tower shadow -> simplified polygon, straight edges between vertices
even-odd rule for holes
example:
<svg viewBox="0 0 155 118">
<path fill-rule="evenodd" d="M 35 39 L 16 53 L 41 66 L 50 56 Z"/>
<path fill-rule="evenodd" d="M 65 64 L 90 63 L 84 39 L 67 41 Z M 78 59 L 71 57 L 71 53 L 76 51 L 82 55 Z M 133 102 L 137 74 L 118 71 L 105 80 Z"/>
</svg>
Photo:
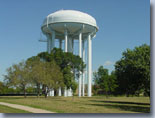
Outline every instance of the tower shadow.
<svg viewBox="0 0 155 118">
<path fill-rule="evenodd" d="M 122 110 L 135 112 L 146 113 L 150 113 L 150 107 L 147 105 L 151 105 L 149 103 L 145 103 L 131 102 L 117 101 L 106 101 L 102 100 L 104 101 L 90 100 L 92 102 L 96 102 L 101 104 L 88 104 L 94 106 L 98 106 L 110 108 L 114 108 Z"/>
</svg>

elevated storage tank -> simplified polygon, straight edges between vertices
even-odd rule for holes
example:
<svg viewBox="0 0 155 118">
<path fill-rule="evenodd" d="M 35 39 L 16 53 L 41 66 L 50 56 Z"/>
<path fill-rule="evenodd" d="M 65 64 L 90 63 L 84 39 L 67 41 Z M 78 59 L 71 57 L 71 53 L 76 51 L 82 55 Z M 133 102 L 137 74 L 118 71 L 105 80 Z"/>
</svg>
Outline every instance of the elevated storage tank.
<svg viewBox="0 0 155 118">
<path fill-rule="evenodd" d="M 92 70 L 92 39 L 96 34 L 97 30 L 98 32 L 98 27 L 96 23 L 96 20 L 91 16 L 89 14 L 78 11 L 72 10 L 61 10 L 57 11 L 48 15 L 43 22 L 41 29 L 44 35 L 46 35 L 47 39 L 47 50 L 50 54 L 50 52 L 55 46 L 55 40 L 58 39 L 59 41 L 59 48 L 63 49 L 62 48 L 62 40 L 65 40 L 64 47 L 64 51 L 67 52 L 73 52 L 74 50 L 74 40 L 79 40 L 79 55 L 83 60 L 86 64 L 88 69 L 87 68 L 88 87 L 88 96 L 91 96 L 91 92 Z M 83 96 L 84 96 L 85 75 L 86 73 L 84 70 L 84 72 L 80 74 L 79 81 L 79 96 L 81 96 L 81 91 Z M 85 62 L 85 43 L 87 40 L 87 62 Z M 67 90 L 64 92 L 64 96 L 68 96 L 67 95 Z M 68 94 L 69 95 L 71 95 L 70 91 Z M 82 92 L 81 89 L 81 87 L 82 88 Z M 81 81 L 82 78 L 82 83 Z"/>
<path fill-rule="evenodd" d="M 87 34 L 88 33 L 93 33 L 95 34 L 98 30 L 97 23 L 96 25 L 96 20 L 91 16 L 85 13 L 79 11 L 71 10 L 60 10 L 48 15 L 45 19 L 43 23 L 41 28 L 44 34 L 48 33 L 52 34 L 51 29 L 55 30 L 58 34 L 56 36 L 57 39 L 64 39 L 64 34 L 65 30 L 68 30 L 68 33 L 69 35 L 78 36 L 79 31 L 83 30 L 82 31 L 83 35 Z"/>
</svg>

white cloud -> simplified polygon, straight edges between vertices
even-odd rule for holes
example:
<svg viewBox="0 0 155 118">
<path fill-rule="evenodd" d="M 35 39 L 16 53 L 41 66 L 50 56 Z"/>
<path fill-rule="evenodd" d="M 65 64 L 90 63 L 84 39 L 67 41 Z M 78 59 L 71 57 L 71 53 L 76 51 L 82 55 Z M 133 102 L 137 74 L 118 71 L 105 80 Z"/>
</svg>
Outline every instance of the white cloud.
<svg viewBox="0 0 155 118">
<path fill-rule="evenodd" d="M 110 61 L 106 61 L 104 64 L 104 66 L 109 66 L 114 64 L 114 63 Z"/>
</svg>

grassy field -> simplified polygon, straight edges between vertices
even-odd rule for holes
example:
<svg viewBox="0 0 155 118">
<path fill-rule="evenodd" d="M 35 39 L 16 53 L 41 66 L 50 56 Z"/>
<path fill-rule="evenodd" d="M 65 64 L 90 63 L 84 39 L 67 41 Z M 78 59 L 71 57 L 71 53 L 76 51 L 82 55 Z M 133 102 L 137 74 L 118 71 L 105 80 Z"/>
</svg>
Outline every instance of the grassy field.
<svg viewBox="0 0 155 118">
<path fill-rule="evenodd" d="M 35 108 L 39 108 L 55 112 L 60 113 L 149 113 L 150 111 L 150 105 L 149 98 L 147 97 L 112 97 L 106 98 L 102 96 L 94 96 L 90 98 L 88 97 L 84 97 L 78 98 L 80 97 L 74 97 L 74 100 L 72 100 L 72 97 L 50 97 L 46 98 L 42 97 L 39 98 L 35 97 L 29 97 L 25 98 L 21 97 L 0 97 L 0 101 L 5 102 L 30 106 Z M 15 113 L 14 111 L 11 113 Z M 3 112 L 4 114 L 4 111 L 0 111 Z"/>
<path fill-rule="evenodd" d="M 13 108 L 1 105 L 0 106 L 0 113 L 30 113 L 26 111 Z"/>
</svg>

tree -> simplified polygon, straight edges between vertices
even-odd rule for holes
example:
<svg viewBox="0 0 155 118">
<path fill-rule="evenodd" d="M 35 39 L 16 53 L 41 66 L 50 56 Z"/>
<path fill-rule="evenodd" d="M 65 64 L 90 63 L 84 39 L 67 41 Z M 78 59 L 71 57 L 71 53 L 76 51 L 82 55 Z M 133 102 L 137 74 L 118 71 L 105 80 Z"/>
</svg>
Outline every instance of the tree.
<svg viewBox="0 0 155 118">
<path fill-rule="evenodd" d="M 73 79 L 74 81 L 74 76 L 72 72 L 71 74 L 71 68 L 72 67 L 68 66 L 66 67 L 65 67 L 63 71 L 64 79 L 64 83 L 66 86 L 68 90 L 71 86 L 72 84 Z"/>
<path fill-rule="evenodd" d="M 37 94 L 38 97 L 40 93 L 40 86 L 43 86 L 43 90 L 46 98 L 48 93 L 49 93 L 50 89 L 55 89 L 55 92 L 59 87 L 63 87 L 64 85 L 63 81 L 64 82 L 62 73 L 59 67 L 54 60 L 46 61 L 42 58 L 41 58 L 38 56 L 34 56 L 32 57 L 27 60 L 27 64 L 29 65 L 30 73 L 30 77 L 32 81 L 32 83 L 33 83 L 37 86 L 38 92 L 37 91 L 38 96 Z M 42 53 L 45 57 L 47 56 L 51 56 L 47 54 L 49 53 Z"/>
<path fill-rule="evenodd" d="M 5 84 L 4 83 L 0 81 L 0 94 L 5 94 L 6 88 L 7 88 Z"/>
<path fill-rule="evenodd" d="M 28 58 L 26 62 L 27 62 L 27 66 L 29 67 L 30 72 L 29 76 L 30 74 L 29 78 L 31 78 L 31 84 L 34 84 L 37 88 L 37 97 L 39 97 L 40 93 L 40 88 L 44 80 L 43 81 L 44 77 L 44 70 L 45 72 L 44 68 L 44 64 L 40 59 L 40 58 L 36 56 L 32 56 L 34 57 Z"/>
<path fill-rule="evenodd" d="M 79 71 L 83 72 L 84 67 L 85 69 L 85 65 L 84 63 L 80 57 L 72 54 L 73 53 L 67 52 L 67 53 L 62 51 L 61 49 L 55 48 L 51 51 L 51 53 L 49 54 L 46 52 L 39 53 L 38 56 L 41 59 L 47 62 L 55 61 L 56 63 L 60 68 L 62 73 L 63 73 L 64 83 L 67 88 L 71 87 L 72 82 L 75 80 L 75 75 L 79 76 Z"/>
<path fill-rule="evenodd" d="M 144 92 L 148 94 L 149 97 L 150 95 L 150 46 L 149 46 L 145 44 L 138 47 L 135 47 L 132 51 L 131 49 L 127 49 L 127 50 L 123 52 L 122 57 L 119 61 L 116 62 L 115 67 L 117 79 L 117 82 L 119 86 L 117 90 L 121 92 L 118 94 L 123 94 L 125 93 L 128 97 L 130 93 L 132 95 L 133 95 L 137 92 L 140 92 L 143 88 L 144 90 Z"/>
<path fill-rule="evenodd" d="M 94 73 L 94 81 L 97 85 L 98 84 L 103 80 L 100 79 L 104 76 L 108 75 L 108 69 L 106 69 L 102 66 L 101 65 L 98 69 L 98 71 Z"/>
<path fill-rule="evenodd" d="M 43 70 L 42 72 L 44 76 L 43 77 L 43 84 L 42 82 L 45 96 L 46 99 L 47 95 L 51 89 L 55 89 L 56 91 L 59 87 L 63 87 L 64 85 L 63 81 L 63 77 L 62 72 L 61 72 L 59 67 L 58 67 L 54 61 L 52 62 L 44 62 Z"/>
<path fill-rule="evenodd" d="M 29 69 L 26 65 L 25 61 L 20 62 L 19 64 L 15 64 L 11 67 L 7 69 L 7 75 L 5 75 L 5 81 L 6 81 L 8 85 L 17 87 L 18 89 L 18 87 L 22 89 L 24 93 L 24 97 L 26 97 L 26 87 L 28 86 L 29 82 Z"/>
<path fill-rule="evenodd" d="M 74 81 L 72 81 L 71 88 L 73 92 L 73 94 L 72 101 L 74 98 L 77 87 L 77 83 Z"/>
<path fill-rule="evenodd" d="M 118 86 L 116 82 L 116 78 L 115 71 L 112 71 L 110 75 L 109 76 L 109 85 L 108 83 L 109 87 L 109 94 L 114 94 L 116 89 Z"/>
<path fill-rule="evenodd" d="M 108 69 L 106 69 L 102 66 L 101 65 L 98 69 L 98 72 L 95 72 L 94 75 L 94 83 L 95 81 L 94 89 L 96 89 L 96 91 L 100 90 L 101 91 L 102 90 L 106 95 L 108 98 L 108 95 L 114 91 L 117 86 L 116 85 L 115 80 L 115 76 L 113 71 L 110 76 L 108 73 Z M 98 93 L 97 91 L 96 93 Z"/>
</svg>

